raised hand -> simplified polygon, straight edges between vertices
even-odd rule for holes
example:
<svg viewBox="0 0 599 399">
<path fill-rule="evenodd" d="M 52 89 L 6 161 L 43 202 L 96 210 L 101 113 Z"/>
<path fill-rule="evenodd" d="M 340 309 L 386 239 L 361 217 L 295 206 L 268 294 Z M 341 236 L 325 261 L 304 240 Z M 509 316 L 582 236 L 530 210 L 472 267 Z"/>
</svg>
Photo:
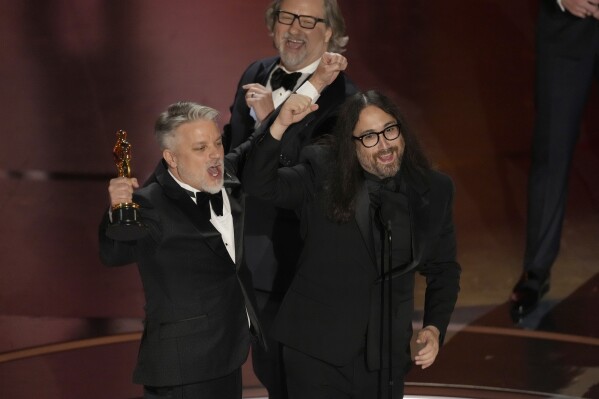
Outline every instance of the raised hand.
<svg viewBox="0 0 599 399">
<path fill-rule="evenodd" d="M 576 16 L 580 18 L 595 17 L 593 18 L 599 19 L 599 0 L 562 0 L 562 5 L 567 11 Z"/>
<path fill-rule="evenodd" d="M 139 187 L 138 182 L 136 178 L 118 177 L 110 180 L 108 191 L 110 196 L 111 206 L 115 206 L 121 204 L 128 204 L 133 202 L 132 197 L 134 190 Z"/>
<path fill-rule="evenodd" d="M 291 94 L 289 98 L 284 102 L 277 117 L 270 128 L 270 133 L 275 139 L 280 140 L 286 130 L 291 124 L 299 122 L 308 114 L 318 109 L 318 104 L 312 104 L 311 98 L 300 94 Z"/>
<path fill-rule="evenodd" d="M 247 106 L 254 109 L 258 122 L 262 122 L 274 109 L 274 104 L 272 98 L 272 91 L 267 89 L 266 87 L 258 83 L 251 83 L 242 86 L 242 88 L 246 90 L 245 99 Z"/>
<path fill-rule="evenodd" d="M 336 53 L 325 52 L 321 58 L 321 60 L 316 70 L 309 80 L 320 94 L 324 88 L 332 83 L 337 77 L 340 72 L 346 69 L 348 64 L 347 60 L 343 55 Z"/>
</svg>

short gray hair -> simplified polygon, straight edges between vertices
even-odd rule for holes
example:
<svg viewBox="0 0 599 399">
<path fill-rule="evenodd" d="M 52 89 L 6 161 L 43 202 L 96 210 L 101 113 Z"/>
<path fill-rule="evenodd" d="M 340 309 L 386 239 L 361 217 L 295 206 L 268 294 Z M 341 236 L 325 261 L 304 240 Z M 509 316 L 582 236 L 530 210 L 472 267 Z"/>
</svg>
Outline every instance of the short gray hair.
<svg viewBox="0 0 599 399">
<path fill-rule="evenodd" d="M 328 52 L 343 53 L 350 38 L 345 34 L 345 22 L 339 6 L 336 0 L 324 0 L 325 16 L 326 24 L 331 28 L 332 32 L 331 39 L 328 44 Z M 266 24 L 272 35 L 274 30 L 274 26 L 277 20 L 277 13 L 280 9 L 281 4 L 283 0 L 273 0 L 267 9 L 265 15 Z"/>
<path fill-rule="evenodd" d="M 210 107 L 191 102 L 180 101 L 169 106 L 166 111 L 160 114 L 155 124 L 155 135 L 161 150 L 169 148 L 168 142 L 173 136 L 174 131 L 183 124 L 199 120 L 209 120 L 215 122 L 219 114 L 218 111 Z"/>
</svg>

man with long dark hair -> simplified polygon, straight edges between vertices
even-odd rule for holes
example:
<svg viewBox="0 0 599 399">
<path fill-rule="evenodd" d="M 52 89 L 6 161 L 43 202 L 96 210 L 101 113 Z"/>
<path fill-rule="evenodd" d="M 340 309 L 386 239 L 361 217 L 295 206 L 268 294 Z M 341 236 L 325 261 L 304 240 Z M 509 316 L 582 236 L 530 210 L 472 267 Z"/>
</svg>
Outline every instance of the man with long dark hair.
<svg viewBox="0 0 599 399">
<path fill-rule="evenodd" d="M 295 210 L 300 215 L 304 245 L 299 261 L 298 270 L 273 326 L 272 335 L 284 345 L 283 355 L 286 369 L 289 394 L 291 399 L 403 397 L 403 377 L 411 365 L 410 345 L 416 271 L 427 278 L 423 328 L 415 336 L 421 347 L 414 352 L 414 364 L 426 368 L 434 362 L 444 337 L 459 291 L 460 267 L 456 260 L 456 243 L 452 217 L 453 185 L 450 178 L 433 169 L 394 103 L 381 93 L 370 91 L 350 96 L 341 108 L 332 137 L 323 145 L 305 147 L 303 162 L 293 167 L 279 168 L 276 154 L 288 126 L 299 121 L 319 107 L 304 96 L 292 94 L 267 132 L 257 138 L 245 166 L 243 182 L 247 192 L 282 207 Z"/>
</svg>

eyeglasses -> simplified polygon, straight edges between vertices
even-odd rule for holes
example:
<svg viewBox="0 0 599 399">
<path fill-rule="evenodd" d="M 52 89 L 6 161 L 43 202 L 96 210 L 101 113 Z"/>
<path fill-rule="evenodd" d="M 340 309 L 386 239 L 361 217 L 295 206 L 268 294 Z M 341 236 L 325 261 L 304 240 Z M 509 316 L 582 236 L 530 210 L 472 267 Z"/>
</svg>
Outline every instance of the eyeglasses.
<svg viewBox="0 0 599 399">
<path fill-rule="evenodd" d="M 284 11 L 276 11 L 277 19 L 279 23 L 287 25 L 292 25 L 296 19 L 299 21 L 299 25 L 303 28 L 308 29 L 314 29 L 317 23 L 321 22 L 325 23 L 327 21 L 324 19 L 306 15 L 299 15 Z"/>
<path fill-rule="evenodd" d="M 379 132 L 373 132 L 367 133 L 361 136 L 352 136 L 352 140 L 360 141 L 364 147 L 370 148 L 377 145 L 381 134 L 388 140 L 391 141 L 396 139 L 400 136 L 401 132 L 401 126 L 397 123 L 385 127 L 385 129 Z"/>
</svg>

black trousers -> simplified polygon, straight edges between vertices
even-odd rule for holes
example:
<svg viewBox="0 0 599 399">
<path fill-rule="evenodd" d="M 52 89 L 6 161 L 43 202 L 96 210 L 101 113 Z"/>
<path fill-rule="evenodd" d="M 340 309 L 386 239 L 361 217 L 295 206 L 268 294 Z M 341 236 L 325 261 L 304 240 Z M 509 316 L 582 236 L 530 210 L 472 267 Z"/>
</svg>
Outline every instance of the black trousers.
<svg viewBox="0 0 599 399">
<path fill-rule="evenodd" d="M 269 332 L 281 304 L 284 294 L 255 290 L 255 293 L 258 307 L 260 322 L 264 332 L 264 337 L 269 350 L 265 350 L 259 343 L 252 343 L 252 363 L 254 372 L 262 384 L 268 389 L 269 399 L 288 399 L 287 391 L 285 371 L 282 357 L 281 344 L 270 337 Z"/>
<path fill-rule="evenodd" d="M 241 369 L 239 368 L 228 375 L 215 379 L 192 384 L 167 387 L 156 387 L 144 386 L 144 399 L 242 399 L 242 378 Z"/>
<path fill-rule="evenodd" d="M 388 369 L 381 371 L 369 371 L 366 366 L 366 359 L 364 353 L 359 354 L 354 360 L 347 365 L 338 367 L 307 355 L 284 345 L 283 350 L 283 358 L 286 366 L 288 391 L 290 399 L 385 399 L 389 398 Z M 404 384 L 404 367 L 393 368 L 393 376 L 392 399 L 403 398 Z"/>
<path fill-rule="evenodd" d="M 546 50 L 537 52 L 536 69 L 536 113 L 532 149 L 532 163 L 529 176 L 526 248 L 524 262 L 524 269 L 535 273 L 542 278 L 547 277 L 559 251 L 563 220 L 565 214 L 569 173 L 572 159 L 580 131 L 581 120 L 593 79 L 599 76 L 599 34 L 596 29 L 593 40 L 593 48 L 589 48 L 587 54 L 577 58 Z"/>
</svg>

